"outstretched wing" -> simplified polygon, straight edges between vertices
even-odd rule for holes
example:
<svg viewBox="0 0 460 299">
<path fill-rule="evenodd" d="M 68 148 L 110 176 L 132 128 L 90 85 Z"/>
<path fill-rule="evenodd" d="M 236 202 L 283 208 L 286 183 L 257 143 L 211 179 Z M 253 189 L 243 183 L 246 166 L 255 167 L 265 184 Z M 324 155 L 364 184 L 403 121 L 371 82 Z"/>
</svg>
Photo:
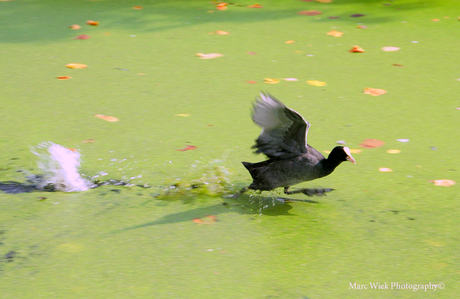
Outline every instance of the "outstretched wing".
<svg viewBox="0 0 460 299">
<path fill-rule="evenodd" d="M 256 148 L 255 153 L 263 153 L 270 158 L 276 157 L 286 159 L 294 157 L 307 152 L 307 135 L 310 124 L 297 112 L 287 107 L 281 102 L 271 95 L 267 93 L 262 93 L 256 99 L 252 116 L 253 121 L 263 129 L 255 144 L 252 148 Z"/>
</svg>

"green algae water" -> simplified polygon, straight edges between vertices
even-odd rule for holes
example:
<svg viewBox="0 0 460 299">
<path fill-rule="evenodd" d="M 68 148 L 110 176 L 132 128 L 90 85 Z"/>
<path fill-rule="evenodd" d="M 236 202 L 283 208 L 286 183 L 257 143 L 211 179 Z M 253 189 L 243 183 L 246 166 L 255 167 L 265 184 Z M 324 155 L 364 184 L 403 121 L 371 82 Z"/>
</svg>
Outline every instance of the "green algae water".
<svg viewBox="0 0 460 299">
<path fill-rule="evenodd" d="M 458 1 L 336 1 L 326 3 L 307 1 L 262 1 L 262 8 L 248 8 L 253 2 L 230 4 L 222 12 L 210 1 L 16 1 L 0 2 L 0 52 L 2 59 L 0 87 L 0 182 L 27 183 L 27 174 L 44 174 L 30 148 L 47 141 L 77 150 L 80 155 L 79 175 L 90 180 L 130 182 L 127 186 L 105 185 L 82 192 L 55 192 L 37 191 L 15 194 L 0 192 L 0 298 L 392 298 L 453 298 L 458 293 L 459 225 L 459 170 L 458 161 L 460 62 Z M 252 182 L 240 161 L 259 162 L 265 157 L 252 154 L 250 147 L 260 132 L 250 119 L 251 104 L 260 90 L 267 90 L 311 122 L 308 143 L 320 151 L 330 151 L 340 140 L 353 150 L 357 164 L 345 163 L 330 176 L 295 187 L 324 187 L 336 189 L 325 197 L 292 196 L 310 202 L 279 203 L 274 193 L 248 193 L 235 200 L 227 197 Z M 383 140 L 384 146 L 368 149 L 358 146 L 367 138 Z M 376 97 L 363 93 L 364 88 L 385 89 L 387 93 Z M 451 187 L 435 186 L 431 181 L 445 179 L 458 182 Z M 213 59 L 200 59 L 196 53 L 218 53 L 224 55 Z M 115 116 L 119 121 L 110 123 L 93 115 Z M 84 69 L 65 68 L 68 63 L 86 64 Z M 348 52 L 355 45 L 365 49 L 364 53 Z M 326 34 L 333 30 L 344 32 L 340 38 Z M 263 84 L 265 78 L 278 79 L 278 84 Z M 310 80 L 326 82 L 325 86 L 311 86 Z M 420 289 L 414 286 L 431 284 L 439 288 Z M 399 47 L 399 51 L 385 52 L 382 47 Z M 87 20 L 99 21 L 99 26 L 86 25 Z M 75 23 L 82 27 L 78 31 L 68 28 Z M 69 80 L 57 80 L 57 76 L 71 76 Z M 228 35 L 215 34 L 216 30 L 227 31 Z M 84 33 L 89 39 L 73 39 Z M 318 10 L 314 15 L 297 13 Z M 391 149 L 400 150 L 398 154 L 386 153 Z M 392 172 L 381 172 L 378 168 L 389 168 Z"/>
</svg>

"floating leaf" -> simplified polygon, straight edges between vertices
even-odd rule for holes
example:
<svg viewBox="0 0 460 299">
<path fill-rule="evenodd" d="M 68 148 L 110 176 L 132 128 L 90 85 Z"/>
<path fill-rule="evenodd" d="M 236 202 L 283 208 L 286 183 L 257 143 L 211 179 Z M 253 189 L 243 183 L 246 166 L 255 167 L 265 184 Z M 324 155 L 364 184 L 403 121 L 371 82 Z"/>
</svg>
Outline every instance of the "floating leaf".
<svg viewBox="0 0 460 299">
<path fill-rule="evenodd" d="M 356 45 L 350 50 L 349 51 L 349 52 L 356 53 L 363 53 L 366 51 L 360 47 Z"/>
<path fill-rule="evenodd" d="M 368 26 L 362 25 L 358 25 L 357 28 L 361 29 L 365 29 L 369 27 Z"/>
<path fill-rule="evenodd" d="M 297 13 L 297 14 L 301 15 L 305 15 L 312 16 L 323 14 L 322 13 L 321 11 L 313 10 L 309 10 L 307 11 L 302 11 Z"/>
<path fill-rule="evenodd" d="M 262 83 L 271 84 L 276 84 L 280 82 L 280 80 L 279 79 L 269 78 L 264 78 L 264 82 Z"/>
<path fill-rule="evenodd" d="M 184 151 L 193 150 L 197 148 L 197 147 L 192 145 L 189 145 L 185 146 L 185 147 L 181 149 L 177 149 L 177 151 Z"/>
<path fill-rule="evenodd" d="M 294 78 L 285 78 L 282 80 L 289 81 L 298 81 L 298 79 Z"/>
<path fill-rule="evenodd" d="M 397 141 L 405 143 L 405 142 L 409 142 L 411 140 L 407 139 L 396 139 Z"/>
<path fill-rule="evenodd" d="M 393 66 L 400 67 L 405 67 L 403 65 L 399 64 L 393 64 Z"/>
<path fill-rule="evenodd" d="M 362 17 L 366 15 L 363 14 L 354 14 L 350 15 L 350 17 Z"/>
<path fill-rule="evenodd" d="M 220 30 L 216 30 L 218 31 L 208 33 L 210 34 L 225 35 L 227 35 L 231 33 L 224 31 Z"/>
<path fill-rule="evenodd" d="M 355 154 L 359 154 L 363 151 L 360 149 L 350 149 L 350 153 Z"/>
<path fill-rule="evenodd" d="M 382 47 L 382 50 L 385 51 L 389 52 L 392 51 L 398 51 L 401 49 L 398 47 L 393 47 L 389 46 L 391 47 Z"/>
<path fill-rule="evenodd" d="M 109 122 L 116 122 L 120 120 L 117 118 L 112 116 L 108 116 L 99 114 L 95 114 L 94 116 Z"/>
<path fill-rule="evenodd" d="M 216 9 L 219 10 L 224 10 L 228 9 L 228 3 L 222 2 L 223 3 L 219 3 L 216 5 Z"/>
<path fill-rule="evenodd" d="M 134 6 L 133 9 L 140 10 L 144 8 L 141 6 Z"/>
<path fill-rule="evenodd" d="M 175 116 L 186 117 L 190 117 L 190 114 L 175 114 Z"/>
<path fill-rule="evenodd" d="M 67 80 L 73 78 L 70 76 L 60 76 L 56 77 L 58 80 Z"/>
<path fill-rule="evenodd" d="M 331 31 L 330 31 L 326 34 L 334 37 L 341 37 L 343 34 L 344 33 L 339 31 L 333 30 Z"/>
<path fill-rule="evenodd" d="M 316 2 L 325 3 L 330 3 L 334 0 L 315 0 Z"/>
<path fill-rule="evenodd" d="M 377 96 L 387 93 L 387 91 L 382 89 L 369 88 L 365 88 L 364 91 L 365 94 L 368 94 L 373 96 Z"/>
<path fill-rule="evenodd" d="M 75 25 L 71 25 L 69 28 L 76 30 L 81 29 L 81 26 L 77 24 L 73 24 Z"/>
<path fill-rule="evenodd" d="M 383 146 L 385 143 L 383 141 L 375 139 L 365 139 L 360 145 L 361 147 L 366 148 L 375 148 Z"/>
<path fill-rule="evenodd" d="M 439 22 L 441 20 L 439 19 L 432 19 L 431 21 L 435 22 Z"/>
<path fill-rule="evenodd" d="M 254 52 L 247 52 L 248 55 L 255 55 L 258 53 Z"/>
<path fill-rule="evenodd" d="M 254 81 L 246 81 L 247 83 L 251 84 L 255 84 L 258 82 Z"/>
<path fill-rule="evenodd" d="M 223 56 L 223 54 L 215 53 L 205 54 L 201 53 L 197 53 L 196 56 L 200 57 L 202 59 L 211 59 Z"/>
<path fill-rule="evenodd" d="M 385 172 L 392 172 L 392 169 L 383 167 L 378 169 L 380 170 L 378 171 Z"/>
<path fill-rule="evenodd" d="M 85 23 L 92 26 L 98 26 L 99 24 L 99 22 L 97 21 L 89 20 Z"/>
<path fill-rule="evenodd" d="M 431 180 L 430 182 L 434 183 L 435 186 L 440 186 L 449 187 L 456 184 L 456 182 L 452 180 L 444 179 L 440 180 Z"/>
<path fill-rule="evenodd" d="M 252 4 L 254 5 L 249 5 L 246 7 L 251 8 L 262 8 L 263 6 L 259 4 Z"/>
<path fill-rule="evenodd" d="M 325 86 L 326 84 L 326 82 L 324 82 L 316 80 L 307 80 L 309 81 L 305 81 L 309 84 L 315 86 L 322 87 L 320 86 Z"/>
<path fill-rule="evenodd" d="M 72 39 L 78 39 L 85 40 L 90 38 L 90 36 L 83 34 L 82 34 Z"/>
<path fill-rule="evenodd" d="M 338 19 L 341 17 L 335 16 L 331 16 L 327 18 L 331 19 Z"/>
<path fill-rule="evenodd" d="M 284 43 L 288 44 L 292 44 L 296 42 L 293 40 L 289 40 Z"/>
<path fill-rule="evenodd" d="M 93 139 L 88 139 L 81 142 L 84 143 L 92 143 L 96 141 Z"/>
<path fill-rule="evenodd" d="M 391 150 L 387 150 L 386 152 L 392 154 L 397 154 L 401 152 L 399 149 L 389 149 Z"/>
<path fill-rule="evenodd" d="M 217 221 L 217 217 L 216 217 L 212 215 L 207 215 L 207 216 L 200 218 L 194 218 L 192 221 L 199 224 L 212 224 Z"/>
<path fill-rule="evenodd" d="M 74 69 L 80 69 L 85 68 L 88 66 L 84 64 L 75 63 L 71 63 L 64 66 L 66 66 L 66 67 Z"/>
</svg>

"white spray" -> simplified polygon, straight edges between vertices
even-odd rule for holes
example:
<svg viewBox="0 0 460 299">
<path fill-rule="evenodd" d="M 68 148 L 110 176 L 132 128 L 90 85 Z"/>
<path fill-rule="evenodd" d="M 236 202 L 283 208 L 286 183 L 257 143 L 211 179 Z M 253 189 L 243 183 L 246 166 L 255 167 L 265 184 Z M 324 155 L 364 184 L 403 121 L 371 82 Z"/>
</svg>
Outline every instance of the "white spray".
<svg viewBox="0 0 460 299">
<path fill-rule="evenodd" d="M 38 189 L 48 189 L 50 186 L 56 190 L 67 192 L 85 191 L 91 188 L 92 183 L 90 181 L 83 178 L 78 171 L 80 164 L 80 153 L 51 142 L 41 142 L 38 146 L 30 148 L 32 152 L 40 158 L 37 163 L 44 175 L 36 181 Z"/>
</svg>

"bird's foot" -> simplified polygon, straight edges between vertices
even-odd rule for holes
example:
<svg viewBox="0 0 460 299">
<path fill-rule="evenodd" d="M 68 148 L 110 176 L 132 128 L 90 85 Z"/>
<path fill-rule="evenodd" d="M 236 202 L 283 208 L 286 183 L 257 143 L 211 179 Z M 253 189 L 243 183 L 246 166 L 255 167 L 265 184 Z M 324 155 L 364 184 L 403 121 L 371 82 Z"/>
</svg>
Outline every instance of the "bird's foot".
<svg viewBox="0 0 460 299">
<path fill-rule="evenodd" d="M 328 192 L 335 190 L 331 188 L 318 188 L 312 189 L 308 188 L 291 191 L 288 190 L 288 186 L 284 188 L 284 193 L 288 195 L 300 193 L 302 193 L 308 196 L 315 196 L 313 195 L 321 196 Z"/>
</svg>

